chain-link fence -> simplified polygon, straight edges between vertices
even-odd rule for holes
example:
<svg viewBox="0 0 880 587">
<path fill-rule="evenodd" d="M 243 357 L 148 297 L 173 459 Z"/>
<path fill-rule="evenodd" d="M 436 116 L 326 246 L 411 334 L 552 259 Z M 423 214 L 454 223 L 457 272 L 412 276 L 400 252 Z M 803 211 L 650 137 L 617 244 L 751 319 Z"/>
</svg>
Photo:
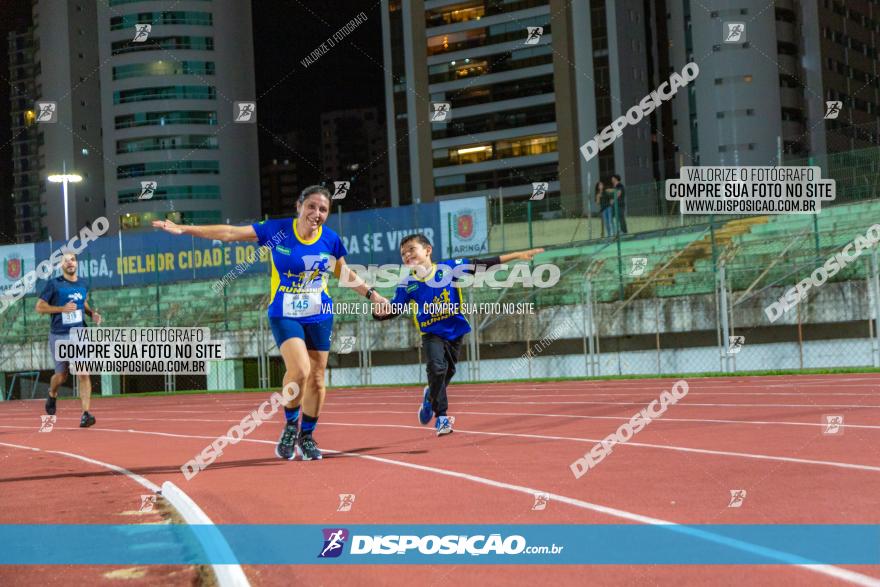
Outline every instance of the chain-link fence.
<svg viewBox="0 0 880 587">
<path fill-rule="evenodd" d="M 457 380 L 481 381 L 553 377 L 632 375 L 877 366 L 877 273 L 872 263 L 873 247 L 851 246 L 844 257 L 836 257 L 879 217 L 880 200 L 863 199 L 824 208 L 820 215 L 686 217 L 656 216 L 667 227 L 643 231 L 632 221 L 630 233 L 602 237 L 597 218 L 543 218 L 528 206 L 548 206 L 547 202 L 525 202 L 526 224 L 513 222 L 517 205 L 506 205 L 500 217 L 487 205 L 489 254 L 540 246 L 548 248 L 530 266 L 552 264 L 559 268 L 559 281 L 551 287 L 463 287 L 463 301 L 476 310 L 468 315 L 472 330 L 463 345 Z M 225 340 L 228 360 L 214 363 L 208 375 L 131 376 L 107 375 L 93 378 L 97 393 L 278 387 L 284 371 L 266 316 L 271 277 L 267 254 L 252 243 L 221 243 L 154 233 L 105 238 L 80 255 L 80 276 L 90 287 L 90 304 L 101 311 L 106 326 L 195 326 L 211 328 L 213 338 Z M 425 382 L 419 335 L 409 318 L 375 323 L 364 305 L 359 312 L 336 314 L 327 383 L 336 386 Z M 14 303 L 3 314 L 5 328 L 0 333 L 0 366 L 5 394 L 21 398 L 43 395 L 53 361 L 47 345 L 48 319 L 34 311 L 38 289 Z M 417 217 L 399 230 L 379 212 L 371 222 L 387 231 L 346 237 L 361 228 L 352 212 L 347 212 L 342 233 L 348 246 L 370 244 L 368 260 L 394 258 L 401 235 L 423 229 Z M 839 202 L 848 190 L 867 198 L 880 175 L 877 161 L 851 154 L 828 157 L 828 167 L 837 166 Z M 336 302 L 364 302 L 350 288 L 340 288 L 333 279 L 328 288 Z M 50 242 L 20 268 L 26 274 L 53 249 Z M 836 259 L 837 269 L 824 277 L 829 271 L 828 259 Z M 592 222 L 595 231 L 591 240 L 585 227 Z M 511 272 L 501 271 L 496 280 L 503 281 Z M 389 297 L 394 289 L 379 289 Z"/>
</svg>

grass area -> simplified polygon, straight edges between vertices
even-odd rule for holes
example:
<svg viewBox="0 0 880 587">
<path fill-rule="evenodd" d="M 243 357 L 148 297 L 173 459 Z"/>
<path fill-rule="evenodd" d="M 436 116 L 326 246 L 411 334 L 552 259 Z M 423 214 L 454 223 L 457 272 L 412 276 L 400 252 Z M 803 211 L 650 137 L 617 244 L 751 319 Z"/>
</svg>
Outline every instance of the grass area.
<svg viewBox="0 0 880 587">
<path fill-rule="evenodd" d="M 669 374 L 658 375 L 654 374 L 636 375 L 612 375 L 593 377 L 567 377 L 518 379 L 471 381 L 454 381 L 452 384 L 500 383 L 513 383 L 579 381 L 628 380 L 661 379 L 690 379 L 725 377 L 770 376 L 790 376 L 841 374 L 861 374 L 880 373 L 880 369 L 869 367 L 850 367 L 846 368 L 825 368 L 794 370 L 779 370 L 743 371 L 734 373 L 710 372 Z M 257 388 L 244 388 L 246 389 L 212 391 L 200 390 L 180 390 L 172 392 L 147 392 L 95 397 L 110 398 L 154 396 L 194 395 L 246 393 L 266 393 L 271 390 Z M 350 389 L 360 389 L 398 387 L 421 387 L 425 383 L 411 382 L 412 383 L 378 384 L 359 386 L 338 386 L 328 387 L 327 390 Z"/>
</svg>

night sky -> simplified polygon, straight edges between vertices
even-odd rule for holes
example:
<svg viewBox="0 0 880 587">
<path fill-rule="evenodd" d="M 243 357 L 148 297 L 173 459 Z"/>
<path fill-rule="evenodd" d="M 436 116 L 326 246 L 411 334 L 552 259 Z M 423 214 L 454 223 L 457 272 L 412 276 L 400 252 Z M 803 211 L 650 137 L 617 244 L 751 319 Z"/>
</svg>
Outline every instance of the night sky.
<svg viewBox="0 0 880 587">
<path fill-rule="evenodd" d="M 384 98 L 380 3 L 361 0 L 254 0 L 254 10 L 256 81 L 260 124 L 277 134 L 290 130 L 302 130 L 310 140 L 319 141 L 319 125 L 321 112 L 339 109 L 374 106 L 384 110 Z M 360 12 L 364 12 L 368 19 L 313 64 L 303 67 L 299 62 Z M 267 153 L 273 137 L 262 129 L 260 135 L 261 153 Z"/>
<path fill-rule="evenodd" d="M 320 113 L 331 110 L 374 106 L 383 110 L 384 98 L 380 6 L 378 2 L 359 0 L 253 0 L 254 45 L 260 132 L 261 162 L 271 157 L 273 135 L 281 135 L 292 130 L 300 131 L 307 140 L 319 141 Z M 29 25 L 31 0 L 0 0 L 4 16 L 0 21 L 0 74 L 3 80 L 0 99 L 0 194 L 4 194 L 0 209 L 0 243 L 14 242 L 13 228 L 9 222 L 8 195 L 12 189 L 12 158 L 10 126 L 8 111 L 9 97 L 7 35 L 10 30 L 23 30 Z M 309 67 L 303 67 L 299 62 L 360 12 L 364 12 L 368 19 Z"/>
</svg>

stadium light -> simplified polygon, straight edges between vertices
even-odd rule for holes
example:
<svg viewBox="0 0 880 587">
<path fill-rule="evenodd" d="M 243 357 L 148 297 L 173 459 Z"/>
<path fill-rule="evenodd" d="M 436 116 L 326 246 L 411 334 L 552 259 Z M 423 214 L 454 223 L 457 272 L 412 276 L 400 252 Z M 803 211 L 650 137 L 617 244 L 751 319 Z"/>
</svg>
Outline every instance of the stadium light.
<svg viewBox="0 0 880 587">
<path fill-rule="evenodd" d="M 78 183 L 82 181 L 82 176 L 74 173 L 68 175 L 66 168 L 66 163 L 63 161 L 63 170 L 62 174 L 53 174 L 48 176 L 48 181 L 62 184 L 62 188 L 64 204 L 65 232 L 65 240 L 69 240 L 68 202 L 68 183 Z"/>
</svg>

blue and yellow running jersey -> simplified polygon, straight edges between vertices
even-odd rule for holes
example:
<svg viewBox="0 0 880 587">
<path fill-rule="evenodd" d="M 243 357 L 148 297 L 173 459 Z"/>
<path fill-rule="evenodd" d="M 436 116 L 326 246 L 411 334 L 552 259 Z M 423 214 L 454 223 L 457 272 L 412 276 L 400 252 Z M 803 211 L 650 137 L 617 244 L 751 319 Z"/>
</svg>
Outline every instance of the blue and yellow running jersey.
<svg viewBox="0 0 880 587">
<path fill-rule="evenodd" d="M 461 265 L 470 265 L 474 262 L 466 257 L 433 264 L 431 272 L 423 280 L 411 274 L 398 285 L 392 303 L 395 308 L 408 303 L 412 306 L 411 311 L 416 326 L 422 334 L 431 333 L 448 340 L 460 338 L 472 330 L 462 311 L 463 301 L 460 288 L 456 284 L 455 278 L 450 278 L 455 268 Z"/>
<path fill-rule="evenodd" d="M 344 257 L 347 252 L 339 236 L 326 226 L 319 227 L 317 235 L 309 241 L 303 241 L 296 231 L 296 219 L 288 218 L 261 222 L 253 225 L 260 245 L 269 248 L 271 269 L 270 300 L 267 313 L 270 318 L 293 318 L 303 323 L 321 322 L 332 317 L 332 300 L 328 293 L 327 286 L 333 267 L 332 260 Z"/>
</svg>

